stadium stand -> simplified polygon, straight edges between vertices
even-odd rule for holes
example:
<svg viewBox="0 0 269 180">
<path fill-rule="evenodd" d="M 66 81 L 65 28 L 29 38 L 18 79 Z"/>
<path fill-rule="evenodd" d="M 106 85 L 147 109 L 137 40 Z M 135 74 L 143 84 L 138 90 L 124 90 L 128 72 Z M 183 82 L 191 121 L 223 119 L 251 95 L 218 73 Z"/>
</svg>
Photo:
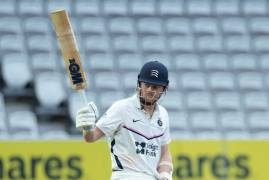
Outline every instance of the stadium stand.
<svg viewBox="0 0 269 180">
<path fill-rule="evenodd" d="M 67 0 L 60 1 L 48 0 L 1 0 L 0 11 L 0 48 L 1 76 L 3 80 L 0 97 L 0 139 L 15 138 L 34 139 L 39 137 L 43 139 L 67 139 L 78 133 L 74 128 L 74 120 L 77 109 L 83 105 L 78 94 L 71 91 L 58 44 L 49 17 L 48 12 L 54 9 L 66 8 L 69 12 L 81 53 L 83 64 L 89 78 L 88 99 L 96 102 L 102 113 L 116 100 L 135 93 L 138 72 L 143 63 L 149 60 L 159 60 L 169 67 L 171 84 L 167 93 L 161 103 L 167 108 L 170 113 L 172 137 L 181 139 L 192 138 L 209 138 L 216 139 L 224 136 L 230 139 L 262 138 L 268 138 L 269 122 L 266 118 L 269 110 L 269 98 L 268 94 L 269 84 L 269 38 L 268 1 L 264 0 L 217 0 L 167 0 L 163 1 L 153 0 L 120 0 L 116 1 L 106 0 L 79 0 L 75 1 Z M 30 110 L 20 109 L 11 112 L 7 111 L 9 104 L 15 103 L 20 100 L 30 105 Z M 25 119 L 20 128 L 13 125 L 22 115 Z M 53 121 L 57 122 L 53 128 L 46 116 L 52 116 Z M 20 133 L 16 129 L 25 129 Z"/>
</svg>

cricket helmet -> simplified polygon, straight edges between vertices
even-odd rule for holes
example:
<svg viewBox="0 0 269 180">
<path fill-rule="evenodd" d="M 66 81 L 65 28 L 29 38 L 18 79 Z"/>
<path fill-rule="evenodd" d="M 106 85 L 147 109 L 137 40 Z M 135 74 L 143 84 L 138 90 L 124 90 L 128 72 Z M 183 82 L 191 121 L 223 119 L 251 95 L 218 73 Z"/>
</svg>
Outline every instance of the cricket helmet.
<svg viewBox="0 0 269 180">
<path fill-rule="evenodd" d="M 167 87 L 169 83 L 168 76 L 168 71 L 165 65 L 164 65 L 158 61 L 150 61 L 146 63 L 145 63 L 141 69 L 139 74 L 138 77 L 138 82 L 143 82 L 155 85 L 160 85 L 166 87 Z"/>
</svg>

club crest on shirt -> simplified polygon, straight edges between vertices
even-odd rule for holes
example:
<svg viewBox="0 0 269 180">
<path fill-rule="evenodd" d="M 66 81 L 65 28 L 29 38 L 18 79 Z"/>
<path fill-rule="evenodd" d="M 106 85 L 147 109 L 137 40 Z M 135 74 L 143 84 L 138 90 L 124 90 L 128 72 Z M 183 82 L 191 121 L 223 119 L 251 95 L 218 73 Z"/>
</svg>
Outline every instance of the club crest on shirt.
<svg viewBox="0 0 269 180">
<path fill-rule="evenodd" d="M 162 127 L 163 123 L 160 118 L 159 118 L 157 122 L 160 127 Z"/>
</svg>

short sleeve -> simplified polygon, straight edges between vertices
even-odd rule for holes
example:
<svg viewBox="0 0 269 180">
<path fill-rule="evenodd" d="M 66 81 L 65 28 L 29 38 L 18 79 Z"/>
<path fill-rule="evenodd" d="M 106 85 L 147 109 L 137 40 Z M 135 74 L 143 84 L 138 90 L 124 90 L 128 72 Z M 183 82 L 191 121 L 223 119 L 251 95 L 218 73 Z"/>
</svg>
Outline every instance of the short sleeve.
<svg viewBox="0 0 269 180">
<path fill-rule="evenodd" d="M 169 118 L 168 114 L 166 110 L 163 110 L 163 115 L 164 121 L 166 125 L 164 132 L 164 134 L 161 139 L 161 145 L 169 144 L 171 142 L 170 127 L 169 122 Z"/>
<path fill-rule="evenodd" d="M 110 137 L 114 135 L 114 134 L 119 128 L 122 123 L 122 117 L 120 111 L 121 113 L 121 107 L 120 109 L 119 103 L 114 103 L 106 112 L 98 121 L 96 124 L 96 128 L 97 127 L 108 137 Z"/>
</svg>

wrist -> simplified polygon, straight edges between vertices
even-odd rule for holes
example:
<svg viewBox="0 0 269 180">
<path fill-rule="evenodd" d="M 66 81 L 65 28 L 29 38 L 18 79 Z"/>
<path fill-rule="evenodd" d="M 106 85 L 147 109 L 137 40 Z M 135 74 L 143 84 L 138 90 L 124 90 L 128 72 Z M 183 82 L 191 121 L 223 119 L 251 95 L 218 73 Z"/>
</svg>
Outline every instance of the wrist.
<svg viewBox="0 0 269 180">
<path fill-rule="evenodd" d="M 85 126 L 81 128 L 83 129 L 82 130 L 83 134 L 91 133 L 89 132 L 92 130 L 92 126 Z"/>
</svg>

